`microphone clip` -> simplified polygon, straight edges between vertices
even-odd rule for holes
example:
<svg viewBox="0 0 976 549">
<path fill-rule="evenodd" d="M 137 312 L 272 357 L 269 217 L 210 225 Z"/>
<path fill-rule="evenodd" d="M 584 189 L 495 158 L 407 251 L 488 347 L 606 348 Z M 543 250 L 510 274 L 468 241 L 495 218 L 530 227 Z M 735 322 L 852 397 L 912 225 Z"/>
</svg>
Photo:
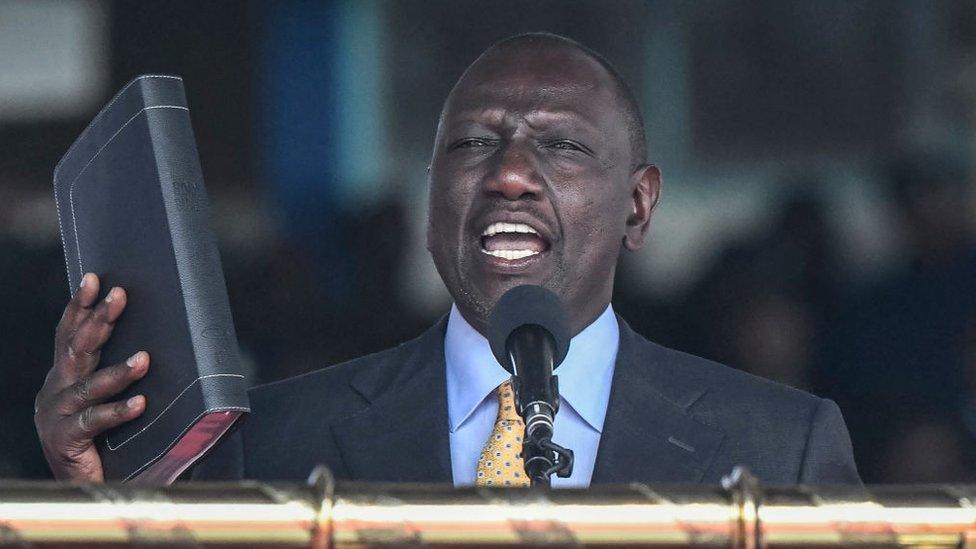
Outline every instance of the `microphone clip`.
<svg viewBox="0 0 976 549">
<path fill-rule="evenodd" d="M 513 376 L 513 384 L 519 415 L 523 418 L 525 425 L 522 452 L 525 470 L 533 485 L 549 486 L 550 476 L 554 473 L 560 478 L 568 478 L 572 474 L 574 462 L 573 451 L 556 444 L 552 440 L 554 429 L 554 418 L 559 406 L 559 398 L 531 400 L 523 404 L 523 398 L 528 396 L 522 386 L 524 381 L 518 376 Z M 552 374 L 549 380 L 548 395 L 558 395 L 558 377 Z"/>
<path fill-rule="evenodd" d="M 552 470 L 546 472 L 547 477 L 554 473 L 560 478 L 569 478 L 572 474 L 574 463 L 574 454 L 572 450 L 565 448 L 554 443 L 550 440 L 543 442 L 544 446 L 556 455 L 553 465 Z"/>
</svg>

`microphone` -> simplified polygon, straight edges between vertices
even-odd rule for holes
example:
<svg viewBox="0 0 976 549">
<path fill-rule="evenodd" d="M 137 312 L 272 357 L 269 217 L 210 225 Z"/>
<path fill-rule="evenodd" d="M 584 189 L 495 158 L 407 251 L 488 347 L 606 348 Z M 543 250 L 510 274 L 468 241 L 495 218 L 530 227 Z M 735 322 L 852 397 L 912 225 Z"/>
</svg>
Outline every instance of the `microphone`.
<svg viewBox="0 0 976 549">
<path fill-rule="evenodd" d="M 525 423 L 523 454 L 526 473 L 534 484 L 548 484 L 550 475 L 554 472 L 560 477 L 570 477 L 573 462 L 572 451 L 552 443 L 554 419 L 559 403 L 558 380 L 553 372 L 565 358 L 569 348 L 570 336 L 566 315 L 558 296 L 541 286 L 523 285 L 508 290 L 498 301 L 489 316 L 488 327 L 488 339 L 494 355 L 501 365 L 512 374 L 517 411 Z"/>
</svg>

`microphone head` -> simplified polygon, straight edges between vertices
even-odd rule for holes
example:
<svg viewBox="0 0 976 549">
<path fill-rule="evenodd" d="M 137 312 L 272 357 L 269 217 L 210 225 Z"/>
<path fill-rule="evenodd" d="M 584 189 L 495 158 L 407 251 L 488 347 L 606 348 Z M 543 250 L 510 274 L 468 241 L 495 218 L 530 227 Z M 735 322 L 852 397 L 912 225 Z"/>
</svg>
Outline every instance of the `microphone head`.
<svg viewBox="0 0 976 549">
<path fill-rule="evenodd" d="M 557 367 L 566 357 L 571 339 L 566 312 L 558 296 L 548 289 L 535 285 L 521 285 L 508 290 L 497 302 L 489 315 L 488 324 L 488 337 L 491 349 L 498 362 L 508 371 L 512 372 L 506 347 L 508 339 L 514 330 L 525 325 L 537 325 L 550 333 L 555 343 L 553 368 Z"/>
</svg>

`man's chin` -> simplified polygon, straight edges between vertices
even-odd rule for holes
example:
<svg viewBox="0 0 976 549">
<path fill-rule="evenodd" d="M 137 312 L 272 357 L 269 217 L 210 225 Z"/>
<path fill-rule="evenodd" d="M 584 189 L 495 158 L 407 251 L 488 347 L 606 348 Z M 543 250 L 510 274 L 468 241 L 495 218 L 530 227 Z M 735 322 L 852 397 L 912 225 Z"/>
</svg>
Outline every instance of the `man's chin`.
<svg viewBox="0 0 976 549">
<path fill-rule="evenodd" d="M 480 247 L 462 255 L 466 260 L 457 265 L 456 276 L 456 287 L 451 292 L 458 306 L 472 324 L 482 324 L 474 327 L 480 331 L 497 300 L 509 290 L 520 285 L 532 284 L 551 287 L 555 271 L 553 257 L 549 250 L 532 257 L 510 259 L 488 255 Z M 445 282 L 451 278 L 444 277 Z"/>
<path fill-rule="evenodd" d="M 548 286 L 552 279 L 551 269 L 529 262 L 519 265 L 505 264 L 497 265 L 492 261 L 487 261 L 482 269 L 476 269 L 464 283 L 477 288 L 476 294 L 482 296 L 490 310 L 501 296 L 514 287 L 530 284 L 535 285 Z"/>
</svg>

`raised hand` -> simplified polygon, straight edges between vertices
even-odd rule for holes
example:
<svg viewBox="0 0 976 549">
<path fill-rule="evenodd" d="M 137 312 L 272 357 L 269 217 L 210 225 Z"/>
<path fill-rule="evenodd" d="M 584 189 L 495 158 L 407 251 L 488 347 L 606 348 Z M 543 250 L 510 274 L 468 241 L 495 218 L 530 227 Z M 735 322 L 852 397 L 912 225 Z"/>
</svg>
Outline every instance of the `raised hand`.
<svg viewBox="0 0 976 549">
<path fill-rule="evenodd" d="M 56 478 L 60 480 L 99 482 L 104 480 L 102 464 L 93 441 L 98 434 L 138 417 L 145 411 L 145 396 L 135 395 L 126 401 L 107 402 L 148 372 L 150 357 L 145 351 L 137 352 L 125 361 L 96 371 L 102 348 L 111 335 L 114 325 L 126 306 L 126 292 L 120 287 L 113 287 L 101 302 L 96 303 L 100 281 L 94 273 L 84 274 L 81 285 L 67 306 L 56 330 L 55 339 L 54 363 L 35 399 L 35 424 L 45 456 Z"/>
</svg>

